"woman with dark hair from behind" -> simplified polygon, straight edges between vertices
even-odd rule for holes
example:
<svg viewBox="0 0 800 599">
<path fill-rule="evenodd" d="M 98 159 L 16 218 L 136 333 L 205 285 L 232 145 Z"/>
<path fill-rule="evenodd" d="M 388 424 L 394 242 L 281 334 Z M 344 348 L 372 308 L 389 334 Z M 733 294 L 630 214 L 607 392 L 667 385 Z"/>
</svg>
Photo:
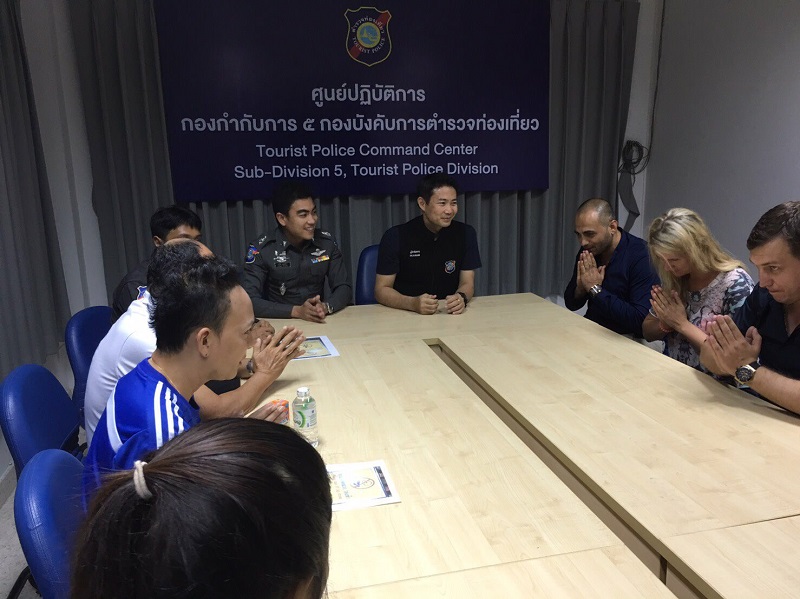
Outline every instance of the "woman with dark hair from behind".
<svg viewBox="0 0 800 599">
<path fill-rule="evenodd" d="M 204 422 L 175 437 L 130 471 L 111 472 L 91 503 L 88 517 L 76 539 L 72 599 L 252 599 L 319 599 L 324 593 L 328 572 L 328 554 L 331 519 L 331 496 L 325 464 L 317 451 L 292 429 L 274 423 L 249 419 L 229 418 Z"/>
</svg>

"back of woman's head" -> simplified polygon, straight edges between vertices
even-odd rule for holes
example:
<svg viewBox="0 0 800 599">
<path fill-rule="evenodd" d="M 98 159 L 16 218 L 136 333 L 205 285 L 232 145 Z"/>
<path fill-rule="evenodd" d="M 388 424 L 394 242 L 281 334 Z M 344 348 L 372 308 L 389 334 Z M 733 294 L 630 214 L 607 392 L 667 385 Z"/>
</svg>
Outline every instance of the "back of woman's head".
<svg viewBox="0 0 800 599">
<path fill-rule="evenodd" d="M 297 588 L 308 588 L 307 598 L 321 598 L 327 579 L 331 505 L 329 483 L 323 460 L 312 446 L 288 427 L 253 419 L 220 419 L 201 424 L 179 435 L 151 455 L 140 471 L 138 490 L 134 480 L 136 470 L 111 474 L 92 502 L 87 519 L 77 538 L 72 597 L 76 599 L 173 599 L 188 598 L 283 599 L 293 596 Z"/>
<path fill-rule="evenodd" d="M 699 214 L 687 208 L 673 208 L 653 220 L 649 228 L 648 243 L 651 259 L 657 270 L 663 286 L 667 289 L 678 289 L 683 291 L 683 285 L 664 266 L 662 257 L 666 254 L 684 256 L 688 259 L 694 270 L 705 273 L 725 272 L 744 266 L 721 247 Z"/>
</svg>

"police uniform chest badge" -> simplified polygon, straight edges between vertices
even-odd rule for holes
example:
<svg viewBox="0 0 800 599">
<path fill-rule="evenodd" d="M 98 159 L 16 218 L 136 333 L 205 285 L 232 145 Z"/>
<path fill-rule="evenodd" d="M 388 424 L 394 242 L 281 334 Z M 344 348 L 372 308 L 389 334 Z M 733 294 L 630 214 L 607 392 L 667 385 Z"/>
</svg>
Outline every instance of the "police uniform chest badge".
<svg viewBox="0 0 800 599">
<path fill-rule="evenodd" d="M 325 261 L 329 260 L 330 258 L 326 253 L 325 249 L 320 248 L 310 253 L 312 257 L 311 263 L 314 264 Z"/>
<path fill-rule="evenodd" d="M 281 283 L 279 290 L 280 295 L 283 296 L 285 295 L 286 291 L 286 287 L 285 283 Z"/>
<path fill-rule="evenodd" d="M 456 264 L 455 260 L 449 260 L 445 262 L 444 269 L 447 274 L 451 274 L 455 272 Z"/>
<path fill-rule="evenodd" d="M 291 264 L 285 250 L 280 252 L 275 251 L 274 265 L 277 268 L 285 267 L 289 267 Z"/>
<path fill-rule="evenodd" d="M 259 254 L 259 250 L 256 246 L 251 244 L 248 249 L 245 262 L 247 264 L 252 264 L 255 260 L 255 256 Z"/>
</svg>

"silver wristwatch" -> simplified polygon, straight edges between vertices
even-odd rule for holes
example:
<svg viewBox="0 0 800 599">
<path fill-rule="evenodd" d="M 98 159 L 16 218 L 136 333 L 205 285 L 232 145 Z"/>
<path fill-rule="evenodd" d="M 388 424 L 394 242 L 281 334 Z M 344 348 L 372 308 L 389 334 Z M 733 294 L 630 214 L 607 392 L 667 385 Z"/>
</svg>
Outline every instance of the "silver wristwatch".
<svg viewBox="0 0 800 599">
<path fill-rule="evenodd" d="M 324 304 L 326 311 L 326 312 L 328 315 L 333 314 L 334 311 L 330 303 L 326 302 Z"/>
<path fill-rule="evenodd" d="M 602 292 L 602 287 L 598 284 L 592 286 L 589 290 L 589 295 L 593 298 L 594 298 Z"/>
<path fill-rule="evenodd" d="M 760 366 L 760 362 L 757 360 L 753 362 L 739 367 L 735 371 L 734 377 L 739 384 L 746 385 L 751 381 L 754 376 L 756 371 Z"/>
</svg>

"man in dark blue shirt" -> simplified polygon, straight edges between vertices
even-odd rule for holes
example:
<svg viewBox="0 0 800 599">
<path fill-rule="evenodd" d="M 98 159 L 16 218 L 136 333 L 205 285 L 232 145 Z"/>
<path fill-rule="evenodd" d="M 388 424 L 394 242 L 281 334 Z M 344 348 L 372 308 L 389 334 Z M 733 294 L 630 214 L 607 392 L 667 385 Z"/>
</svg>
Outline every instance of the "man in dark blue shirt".
<svg viewBox="0 0 800 599">
<path fill-rule="evenodd" d="M 575 219 L 575 233 L 581 246 L 572 277 L 564 293 L 565 304 L 572 311 L 579 310 L 589 301 L 585 317 L 617 333 L 631 335 L 637 338 L 642 338 L 642 323 L 650 307 L 651 287 L 659 281 L 652 267 L 645 241 L 620 229 L 609 203 L 603 199 L 595 198 L 588 200 L 579 206 Z"/>
<path fill-rule="evenodd" d="M 711 371 L 720 375 L 733 375 L 737 381 L 768 400 L 793 412 L 800 413 L 800 317 L 800 201 L 783 203 L 771 209 L 762 216 L 752 230 L 747 241 L 751 262 L 758 268 L 759 283 L 732 320 L 729 316 L 719 316 L 707 326 L 708 337 L 701 347 L 701 361 Z"/>
</svg>

